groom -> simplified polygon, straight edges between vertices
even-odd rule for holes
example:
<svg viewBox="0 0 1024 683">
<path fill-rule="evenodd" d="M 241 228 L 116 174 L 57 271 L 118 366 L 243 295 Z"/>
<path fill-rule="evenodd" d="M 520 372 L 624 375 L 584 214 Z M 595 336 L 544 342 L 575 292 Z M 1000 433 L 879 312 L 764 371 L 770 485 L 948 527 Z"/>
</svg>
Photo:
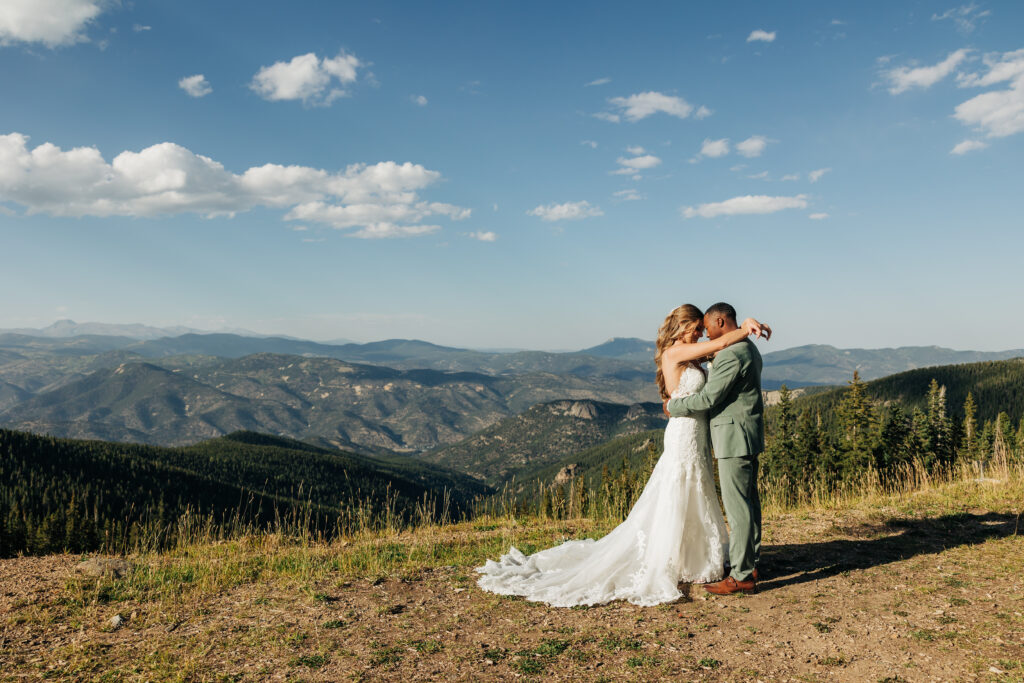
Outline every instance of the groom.
<svg viewBox="0 0 1024 683">
<path fill-rule="evenodd" d="M 763 404 L 760 382 L 762 358 L 752 341 L 745 339 L 718 352 L 714 359 L 709 377 L 704 387 L 697 394 L 668 400 L 665 410 L 672 417 L 690 416 L 703 411 L 709 411 L 712 446 L 718 463 L 723 502 L 730 527 L 729 554 L 731 573 L 721 581 L 704 585 L 708 592 L 723 595 L 741 592 L 756 593 L 758 576 L 756 565 L 759 558 L 761 534 L 761 507 L 757 488 L 758 458 L 764 447 Z M 704 325 L 708 338 L 712 340 L 737 328 L 735 308 L 726 303 L 717 303 L 709 308 L 704 316 Z"/>
</svg>

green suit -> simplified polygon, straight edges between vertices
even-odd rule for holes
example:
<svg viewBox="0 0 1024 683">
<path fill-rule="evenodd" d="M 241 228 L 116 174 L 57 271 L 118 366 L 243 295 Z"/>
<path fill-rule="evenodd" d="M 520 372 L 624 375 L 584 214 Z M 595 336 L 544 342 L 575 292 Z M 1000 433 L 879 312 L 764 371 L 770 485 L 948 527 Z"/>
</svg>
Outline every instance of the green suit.
<svg viewBox="0 0 1024 683">
<path fill-rule="evenodd" d="M 692 416 L 703 411 L 708 411 L 712 445 L 718 463 L 723 502 L 730 527 L 730 551 L 731 575 L 738 580 L 747 580 L 759 558 L 761 531 L 761 507 L 757 488 L 758 456 L 764 449 L 763 404 L 760 382 L 762 359 L 755 345 L 748 339 L 721 350 L 715 357 L 709 377 L 704 387 L 695 395 L 669 400 L 667 408 L 672 417 Z"/>
</svg>

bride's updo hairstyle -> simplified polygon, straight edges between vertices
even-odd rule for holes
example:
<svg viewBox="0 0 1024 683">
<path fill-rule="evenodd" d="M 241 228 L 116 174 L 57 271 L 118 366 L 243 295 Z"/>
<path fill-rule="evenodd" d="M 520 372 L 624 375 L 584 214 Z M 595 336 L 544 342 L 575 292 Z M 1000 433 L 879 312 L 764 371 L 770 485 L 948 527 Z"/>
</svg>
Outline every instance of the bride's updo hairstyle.
<svg viewBox="0 0 1024 683">
<path fill-rule="evenodd" d="M 659 329 L 656 342 L 655 362 L 657 367 L 656 379 L 661 396 L 665 400 L 670 399 L 670 394 L 666 387 L 664 375 L 661 366 L 661 358 L 664 350 L 673 344 L 680 338 L 689 338 L 697 329 L 703 319 L 703 311 L 691 304 L 683 304 L 670 312 Z M 695 337 L 688 341 L 696 341 Z"/>
</svg>

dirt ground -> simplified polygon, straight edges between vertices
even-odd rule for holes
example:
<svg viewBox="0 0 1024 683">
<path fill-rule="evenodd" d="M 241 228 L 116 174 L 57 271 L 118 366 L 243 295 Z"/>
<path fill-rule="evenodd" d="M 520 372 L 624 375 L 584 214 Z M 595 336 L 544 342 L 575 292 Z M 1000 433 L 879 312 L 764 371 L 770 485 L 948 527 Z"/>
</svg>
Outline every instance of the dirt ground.
<svg viewBox="0 0 1024 683">
<path fill-rule="evenodd" d="M 714 597 L 693 585 L 689 597 L 674 604 L 643 608 L 621 603 L 583 609 L 559 609 L 486 593 L 476 588 L 471 567 L 439 567 L 401 578 L 325 580 L 310 588 L 262 580 L 197 596 L 173 609 L 119 598 L 87 609 L 74 601 L 76 555 L 0 560 L 0 680 L 389 680 L 535 680 L 910 681 L 1024 681 L 1024 593 L 1021 575 L 1024 546 L 1016 515 L 973 510 L 939 516 L 917 516 L 877 511 L 793 515 L 770 521 L 763 557 L 766 575 L 756 596 Z M 117 627 L 109 622 L 115 615 L 125 620 Z"/>
</svg>

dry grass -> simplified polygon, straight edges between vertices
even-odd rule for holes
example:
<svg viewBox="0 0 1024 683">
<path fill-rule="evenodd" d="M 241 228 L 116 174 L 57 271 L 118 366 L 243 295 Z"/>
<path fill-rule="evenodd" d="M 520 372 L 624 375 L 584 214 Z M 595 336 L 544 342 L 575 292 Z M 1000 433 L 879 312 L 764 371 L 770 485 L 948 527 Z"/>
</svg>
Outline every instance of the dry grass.
<svg viewBox="0 0 1024 683">
<path fill-rule="evenodd" d="M 461 523 L 359 531 L 325 544 L 275 532 L 225 541 L 183 543 L 170 551 L 131 554 L 136 571 L 126 578 L 84 579 L 72 571 L 79 558 L 65 555 L 0 560 L 0 680 L 257 680 L 526 679 L 649 680 L 661 677 L 737 681 L 799 676 L 802 680 L 1024 680 L 1024 600 L 1019 570 L 1024 544 L 1018 532 L 1024 489 L 1022 468 L 1005 464 L 982 481 L 968 467 L 931 478 L 917 472 L 897 486 L 884 487 L 868 478 L 848 490 L 792 502 L 765 492 L 765 557 L 770 573 L 758 596 L 707 600 L 698 588 L 689 600 L 648 609 L 620 603 L 565 611 L 477 590 L 471 568 L 515 545 L 527 552 L 571 538 L 603 535 L 617 520 L 518 518 L 504 514 Z M 116 629 L 109 624 L 116 614 L 126 621 Z"/>
</svg>

